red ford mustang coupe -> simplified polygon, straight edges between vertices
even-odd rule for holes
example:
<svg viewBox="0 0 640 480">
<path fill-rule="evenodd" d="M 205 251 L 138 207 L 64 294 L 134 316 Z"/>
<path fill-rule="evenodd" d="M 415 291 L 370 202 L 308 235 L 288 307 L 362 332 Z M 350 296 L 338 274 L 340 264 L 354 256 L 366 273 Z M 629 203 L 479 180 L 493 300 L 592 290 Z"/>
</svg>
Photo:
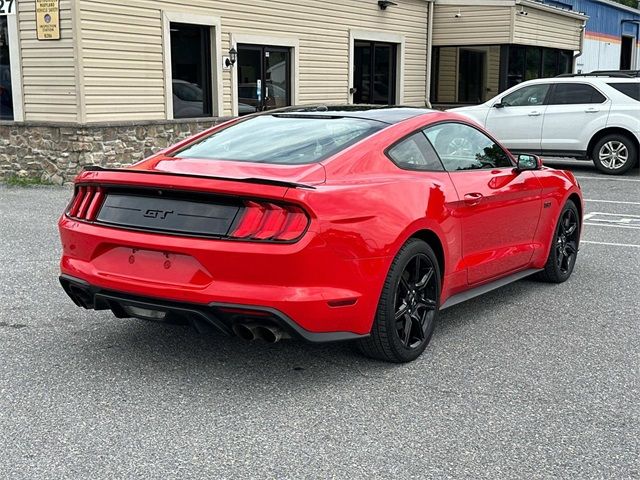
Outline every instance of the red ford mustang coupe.
<svg viewBox="0 0 640 480">
<path fill-rule="evenodd" d="M 416 359 L 429 343 L 440 310 L 529 275 L 551 282 L 564 282 L 571 275 L 577 256 L 584 208 L 580 187 L 572 173 L 545 168 L 536 156 L 513 156 L 480 128 L 463 117 L 424 109 L 341 106 L 311 106 L 278 110 L 233 120 L 198 134 L 127 169 L 89 168 L 77 177 L 74 196 L 59 222 L 63 247 L 61 284 L 77 305 L 91 309 L 110 309 L 116 316 L 189 323 L 199 329 L 212 327 L 224 334 L 275 342 L 281 338 L 296 337 L 315 342 L 353 339 L 364 354 L 396 363 Z"/>
</svg>

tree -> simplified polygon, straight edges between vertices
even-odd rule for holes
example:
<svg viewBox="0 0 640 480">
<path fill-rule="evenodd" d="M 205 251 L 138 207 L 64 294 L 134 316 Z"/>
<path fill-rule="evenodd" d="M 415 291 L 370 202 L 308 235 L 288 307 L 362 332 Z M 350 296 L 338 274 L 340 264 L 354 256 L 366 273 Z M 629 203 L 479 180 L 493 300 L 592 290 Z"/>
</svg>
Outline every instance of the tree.
<svg viewBox="0 0 640 480">
<path fill-rule="evenodd" d="M 616 1 L 616 2 L 630 7 L 637 8 L 638 6 L 638 1 L 636 0 L 613 0 Z"/>
</svg>

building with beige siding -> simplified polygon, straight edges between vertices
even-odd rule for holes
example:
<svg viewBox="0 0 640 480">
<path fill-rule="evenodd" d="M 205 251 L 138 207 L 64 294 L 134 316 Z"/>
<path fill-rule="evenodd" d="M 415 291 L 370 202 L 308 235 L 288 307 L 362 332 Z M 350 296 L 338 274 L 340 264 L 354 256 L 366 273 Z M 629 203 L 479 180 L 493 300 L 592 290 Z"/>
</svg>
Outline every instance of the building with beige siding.
<svg viewBox="0 0 640 480">
<path fill-rule="evenodd" d="M 237 0 L 14 0 L 12 11 L 0 13 L 0 179 L 16 172 L 59 182 L 68 181 L 85 164 L 120 165 L 130 163 L 179 138 L 230 117 L 295 104 L 326 103 L 367 103 L 424 106 L 433 101 L 444 104 L 471 103 L 496 93 L 512 82 L 507 65 L 516 48 L 535 47 L 568 55 L 571 69 L 573 56 L 579 50 L 585 17 L 528 0 L 455 1 L 451 0 Z M 541 58 L 549 60 L 547 50 L 540 50 Z M 538 76 L 552 71 L 539 68 Z"/>
</svg>

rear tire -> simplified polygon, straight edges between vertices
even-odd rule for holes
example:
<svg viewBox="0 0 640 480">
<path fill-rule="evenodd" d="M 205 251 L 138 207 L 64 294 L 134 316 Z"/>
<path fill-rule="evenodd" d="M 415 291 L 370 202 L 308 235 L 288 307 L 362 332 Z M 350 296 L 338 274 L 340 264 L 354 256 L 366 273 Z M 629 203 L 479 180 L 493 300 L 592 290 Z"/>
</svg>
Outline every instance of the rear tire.
<svg viewBox="0 0 640 480">
<path fill-rule="evenodd" d="M 369 357 L 389 362 L 400 363 L 409 362 L 419 357 L 427 346 L 433 333 L 438 316 L 441 282 L 441 276 L 436 256 L 430 246 L 424 241 L 417 239 L 410 239 L 399 251 L 392 264 L 384 284 L 370 336 L 357 341 L 357 346 L 362 353 Z"/>
<path fill-rule="evenodd" d="M 592 150 L 591 155 L 594 164 L 598 170 L 606 174 L 615 175 L 620 175 L 625 173 L 635 166 L 638 160 L 638 150 L 634 141 L 625 135 L 617 134 L 612 134 L 604 137 L 597 142 Z"/>
<path fill-rule="evenodd" d="M 569 200 L 563 208 L 558 220 L 548 258 L 544 270 L 536 274 L 539 280 L 551 283 L 561 283 L 567 280 L 571 275 L 574 268 L 578 252 L 580 233 L 580 224 L 579 213 L 577 208 L 573 201 Z"/>
</svg>

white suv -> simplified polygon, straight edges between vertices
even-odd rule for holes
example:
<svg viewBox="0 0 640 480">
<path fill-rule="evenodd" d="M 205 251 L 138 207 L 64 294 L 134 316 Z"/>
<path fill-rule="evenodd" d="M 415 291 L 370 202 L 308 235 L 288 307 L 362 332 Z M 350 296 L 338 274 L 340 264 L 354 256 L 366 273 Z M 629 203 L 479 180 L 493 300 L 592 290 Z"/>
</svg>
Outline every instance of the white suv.
<svg viewBox="0 0 640 480">
<path fill-rule="evenodd" d="M 638 160 L 640 132 L 640 77 L 572 75 L 568 76 L 527 81 L 513 87 L 481 105 L 457 108 L 451 110 L 467 116 L 489 129 L 507 148 L 516 153 L 535 153 L 546 156 L 565 156 L 586 159 L 591 158 L 598 169 L 607 174 L 622 174 L 631 169 Z"/>
</svg>

